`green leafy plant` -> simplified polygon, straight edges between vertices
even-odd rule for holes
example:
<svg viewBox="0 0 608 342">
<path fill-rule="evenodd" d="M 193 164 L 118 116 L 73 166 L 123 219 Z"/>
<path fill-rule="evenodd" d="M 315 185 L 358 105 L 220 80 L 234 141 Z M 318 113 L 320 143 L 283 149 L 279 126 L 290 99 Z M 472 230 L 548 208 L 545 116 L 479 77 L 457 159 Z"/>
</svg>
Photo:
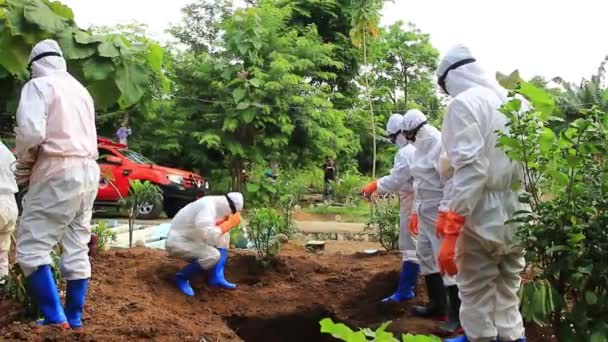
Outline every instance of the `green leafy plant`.
<svg viewBox="0 0 608 342">
<path fill-rule="evenodd" d="M 335 202 L 345 205 L 353 205 L 360 197 L 360 191 L 363 186 L 370 180 L 355 173 L 349 173 L 344 175 L 339 179 L 332 183 L 333 194 Z"/>
<path fill-rule="evenodd" d="M 367 328 L 356 331 L 353 330 L 343 323 L 334 323 L 331 318 L 326 318 L 320 321 L 321 332 L 332 335 L 335 338 L 348 342 L 365 342 L 369 341 L 382 342 L 441 342 L 441 339 L 435 336 L 431 336 L 407 334 L 402 334 L 401 339 L 396 338 L 391 332 L 385 331 L 392 322 L 387 322 L 383 324 L 375 330 Z"/>
<path fill-rule="evenodd" d="M 269 266 L 271 262 L 278 254 L 280 250 L 280 243 L 277 239 L 277 234 L 280 234 L 280 229 L 283 224 L 283 220 L 276 210 L 268 208 L 264 208 L 262 209 L 254 209 L 251 213 L 247 228 L 248 237 L 253 242 L 259 258 L 263 265 Z"/>
<path fill-rule="evenodd" d="M 126 209 L 128 213 L 129 229 L 129 247 L 132 247 L 132 242 L 135 220 L 140 212 L 140 206 L 150 203 L 161 202 L 163 197 L 161 189 L 148 181 L 130 180 L 129 196 L 121 201 L 121 203 Z"/>
<path fill-rule="evenodd" d="M 381 199 L 372 203 L 368 221 L 365 227 L 365 232 L 370 233 L 376 236 L 383 247 L 388 251 L 397 249 L 398 245 L 400 229 L 399 224 L 399 207 L 394 202 L 389 199 Z"/>
<path fill-rule="evenodd" d="M 510 158 L 521 164 L 524 187 L 519 201 L 529 205 L 529 209 L 518 212 L 512 223 L 521 225 L 518 236 L 527 253 L 526 259 L 532 266 L 532 272 L 535 278 L 531 284 L 526 284 L 521 292 L 523 313 L 526 319 L 539 323 L 548 321 L 555 327 L 560 340 L 601 341 L 608 338 L 608 269 L 605 256 L 608 252 L 608 236 L 605 231 L 608 220 L 608 164 L 605 156 L 608 151 L 608 115 L 596 108 L 584 112 L 584 117 L 575 120 L 556 132 L 548 128 L 550 123 L 561 119 L 554 116 L 555 104 L 552 96 L 529 83 L 518 82 L 513 92 L 525 97 L 533 104 L 532 110 L 524 107 L 521 100 L 516 97 L 504 105 L 501 109 L 510 122 L 508 131 L 499 132 L 498 144 Z"/>
<path fill-rule="evenodd" d="M 106 221 L 100 220 L 97 224 L 92 227 L 92 232 L 97 235 L 97 247 L 98 251 L 102 251 L 106 249 L 109 245 L 117 240 L 117 236 L 115 231 L 111 230 L 108 226 Z"/>
</svg>

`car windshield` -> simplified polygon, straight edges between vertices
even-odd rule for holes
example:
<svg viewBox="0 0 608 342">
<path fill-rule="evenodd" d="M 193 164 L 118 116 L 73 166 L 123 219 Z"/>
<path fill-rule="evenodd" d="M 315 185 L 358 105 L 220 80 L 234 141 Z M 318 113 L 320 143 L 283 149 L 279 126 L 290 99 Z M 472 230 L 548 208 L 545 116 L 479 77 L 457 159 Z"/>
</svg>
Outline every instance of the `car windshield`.
<svg viewBox="0 0 608 342">
<path fill-rule="evenodd" d="M 124 149 L 126 150 L 121 150 L 119 151 L 123 154 L 132 162 L 140 164 L 155 164 L 154 162 L 137 152 Z"/>
</svg>

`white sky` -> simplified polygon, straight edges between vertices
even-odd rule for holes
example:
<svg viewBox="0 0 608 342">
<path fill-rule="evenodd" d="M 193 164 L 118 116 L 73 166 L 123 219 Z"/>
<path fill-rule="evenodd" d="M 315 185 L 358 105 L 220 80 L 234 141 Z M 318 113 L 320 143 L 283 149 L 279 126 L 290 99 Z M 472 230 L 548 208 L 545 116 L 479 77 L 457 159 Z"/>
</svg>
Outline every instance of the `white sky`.
<svg viewBox="0 0 608 342">
<path fill-rule="evenodd" d="M 383 24 L 389 24 L 397 20 L 411 21 L 424 31 L 431 34 L 432 42 L 442 53 L 457 42 L 467 44 L 481 63 L 491 72 L 498 70 L 508 72 L 519 69 L 524 77 L 529 77 L 538 74 L 548 77 L 561 76 L 570 81 L 577 81 L 594 73 L 604 57 L 608 55 L 608 44 L 606 20 L 608 11 L 608 0 L 461 0 L 395 0 L 386 4 L 383 13 Z M 164 32 L 170 23 L 179 21 L 181 17 L 180 10 L 190 0 L 60 0 L 74 9 L 77 23 L 85 28 L 91 25 L 110 25 L 135 21 L 147 24 L 155 38 L 163 40 L 169 38 Z"/>
</svg>

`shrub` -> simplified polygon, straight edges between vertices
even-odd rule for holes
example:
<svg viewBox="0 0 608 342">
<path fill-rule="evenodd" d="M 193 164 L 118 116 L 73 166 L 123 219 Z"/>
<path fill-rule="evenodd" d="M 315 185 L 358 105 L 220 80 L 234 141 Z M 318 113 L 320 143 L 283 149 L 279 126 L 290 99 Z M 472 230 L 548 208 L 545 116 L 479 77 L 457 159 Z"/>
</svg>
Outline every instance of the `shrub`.
<svg viewBox="0 0 608 342">
<path fill-rule="evenodd" d="M 399 222 L 399 209 L 391 199 L 383 199 L 376 202 L 374 202 L 370 211 L 369 219 L 365 227 L 365 231 L 374 235 L 377 237 L 381 245 L 388 251 L 398 249 L 399 235 L 400 231 Z"/>
<path fill-rule="evenodd" d="M 551 320 L 561 341 L 604 341 L 608 335 L 608 259 L 608 235 L 605 230 L 608 223 L 608 164 L 605 156 L 608 151 L 608 115 L 596 109 L 583 112 L 585 118 L 574 121 L 556 133 L 547 127 L 553 119 L 554 102 L 551 96 L 529 84 L 522 82 L 515 91 L 528 98 L 534 106 L 534 110 L 524 110 L 520 100 L 512 100 L 503 106 L 502 111 L 510 121 L 509 132 L 500 133 L 499 146 L 514 160 L 522 164 L 524 186 L 519 200 L 529 206 L 529 210 L 521 210 L 512 221 L 523 226 L 517 234 L 527 252 L 526 260 L 534 266 L 535 279 L 521 290 L 523 318 L 537 322 Z"/>
<path fill-rule="evenodd" d="M 281 233 L 280 229 L 283 224 L 283 220 L 276 210 L 268 208 L 258 209 L 253 210 L 250 216 L 247 229 L 247 233 L 249 238 L 253 243 L 259 257 L 263 264 L 268 265 L 278 255 L 280 248 L 280 244 L 276 237 L 277 235 Z"/>
<path fill-rule="evenodd" d="M 107 222 L 102 220 L 98 222 L 92 229 L 92 233 L 97 234 L 97 251 L 101 251 L 105 250 L 107 246 L 116 241 L 117 239 L 116 233 L 108 227 Z"/>
<path fill-rule="evenodd" d="M 333 195 L 336 202 L 346 205 L 351 205 L 360 198 L 360 192 L 364 185 L 370 180 L 355 173 L 350 173 L 345 175 L 336 181 L 331 183 Z"/>
<path fill-rule="evenodd" d="M 132 247 L 132 242 L 135 220 L 140 212 L 139 209 L 142 204 L 147 203 L 162 202 L 163 195 L 161 189 L 148 181 L 130 180 L 129 196 L 123 200 L 121 200 L 121 204 L 127 209 L 129 218 L 129 247 Z"/>
<path fill-rule="evenodd" d="M 252 207 L 270 207 L 278 209 L 281 215 L 281 222 L 278 232 L 291 237 L 295 231 L 295 227 L 292 218 L 295 211 L 295 207 L 301 200 L 306 190 L 305 182 L 289 172 L 281 173 L 275 180 L 265 176 L 261 181 L 259 175 L 254 177 L 253 180 L 258 182 L 249 183 L 247 187 L 249 198 L 253 199 Z"/>
</svg>

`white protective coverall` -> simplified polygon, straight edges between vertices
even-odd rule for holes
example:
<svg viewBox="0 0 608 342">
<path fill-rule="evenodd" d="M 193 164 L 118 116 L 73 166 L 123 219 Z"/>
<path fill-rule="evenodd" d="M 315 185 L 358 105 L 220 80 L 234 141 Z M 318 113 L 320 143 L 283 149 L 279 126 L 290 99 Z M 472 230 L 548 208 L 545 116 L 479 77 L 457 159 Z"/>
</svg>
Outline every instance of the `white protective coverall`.
<svg viewBox="0 0 608 342">
<path fill-rule="evenodd" d="M 212 268 L 221 257 L 218 248 L 229 249 L 230 234 L 222 232 L 215 222 L 220 219 L 231 214 L 231 209 L 225 196 L 207 196 L 189 204 L 178 212 L 172 222 L 166 243 L 166 250 L 170 256 L 187 260 L 197 260 L 201 267 L 206 270 Z M 241 211 L 243 207 L 243 196 L 239 193 L 230 193 L 228 195 L 235 205 L 237 211 Z"/>
<path fill-rule="evenodd" d="M 12 170 L 15 166 L 16 160 L 11 151 L 0 141 L 0 279 L 7 275 L 9 270 L 9 252 L 11 244 L 11 235 L 15 228 L 18 215 L 18 210 L 14 195 L 18 190 L 17 184 Z"/>
<path fill-rule="evenodd" d="M 439 253 L 440 241 L 436 233 L 436 226 L 440 204 L 443 198 L 443 189 L 445 182 L 440 176 L 439 160 L 441 151 L 441 133 L 429 123 L 420 128 L 412 145 L 416 148 L 414 159 L 411 169 L 414 178 L 415 202 L 414 212 L 418 215 L 419 223 L 419 233 L 417 245 L 417 255 L 420 265 L 420 271 L 423 276 L 439 272 L 437 260 Z M 408 111 L 405 116 L 404 130 L 409 131 L 414 129 L 427 120 L 425 115 L 417 109 Z M 443 275 L 444 286 L 448 287 L 457 284 L 454 276 Z"/>
<path fill-rule="evenodd" d="M 507 99 L 507 91 L 498 85 L 494 79 L 485 74 L 476 61 L 448 71 L 444 87 L 453 98 L 443 122 L 443 144 L 450 164 L 454 170 L 447 208 L 466 219 L 456 244 L 457 281 L 462 302 L 460 313 L 462 325 L 469 340 L 474 342 L 494 340 L 498 336 L 500 341 L 514 341 L 524 336 L 524 330 L 517 293 L 520 286 L 520 274 L 525 265 L 523 250 L 517 245 L 515 237 L 517 226 L 504 223 L 513 217 L 515 212 L 526 207 L 518 202 L 518 194 L 512 190 L 514 184 L 521 183 L 520 167 L 496 146 L 498 135 L 494 132 L 506 129 L 507 119 L 498 109 Z M 456 46 L 449 51 L 440 64 L 437 74 L 440 78 L 455 63 L 472 58 L 470 51 L 465 46 Z"/>
<path fill-rule="evenodd" d="M 415 147 L 407 142 L 403 135 L 399 133 L 395 142 L 400 148 L 394 159 L 394 165 L 389 175 L 383 177 L 378 180 L 378 192 L 382 194 L 391 193 L 395 193 L 399 194 L 400 200 L 400 219 L 399 248 L 402 255 L 402 261 L 408 261 L 418 263 L 416 252 L 416 237 L 409 234 L 409 220 L 412 210 L 414 197 L 413 178 L 410 165 L 412 165 L 415 152 Z M 387 126 L 387 134 L 394 134 L 401 131 L 403 124 L 403 115 L 396 114 L 390 117 Z"/>
<path fill-rule="evenodd" d="M 51 264 L 50 251 L 60 241 L 64 250 L 60 264 L 63 277 L 67 280 L 89 279 L 91 272 L 87 245 L 90 240 L 92 208 L 97 192 L 100 174 L 96 160 L 98 156 L 94 105 L 93 100 L 87 90 L 67 72 L 65 59 L 59 56 L 47 56 L 32 63 L 32 79 L 23 88 L 17 113 L 16 150 L 19 161 L 33 162 L 29 184 L 29 190 L 25 197 L 22 216 L 18 230 L 17 247 L 17 260 L 26 276 L 34 272 L 39 266 Z M 35 46 L 29 60 L 46 52 L 62 53 L 57 43 L 46 39 Z"/>
</svg>

